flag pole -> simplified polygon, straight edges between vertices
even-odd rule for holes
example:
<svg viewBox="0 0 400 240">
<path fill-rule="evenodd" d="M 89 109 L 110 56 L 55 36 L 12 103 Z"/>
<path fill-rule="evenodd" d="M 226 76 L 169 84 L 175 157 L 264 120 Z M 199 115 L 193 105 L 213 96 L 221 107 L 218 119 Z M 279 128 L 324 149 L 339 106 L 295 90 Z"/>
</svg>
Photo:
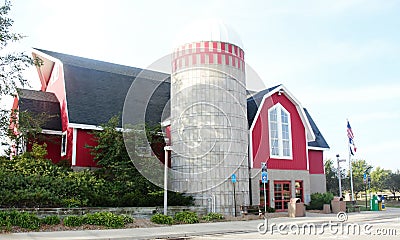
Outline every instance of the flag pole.
<svg viewBox="0 0 400 240">
<path fill-rule="evenodd" d="M 353 152 L 351 144 L 354 148 L 354 153 L 356 150 L 354 143 L 354 137 L 348 118 L 347 121 L 347 130 L 348 142 L 349 160 L 350 181 L 351 187 L 351 201 L 354 202 L 354 195 L 353 180 L 352 163 L 351 156 L 354 155 Z"/>
<path fill-rule="evenodd" d="M 352 146 L 349 146 L 349 164 L 350 176 L 351 192 L 351 201 L 354 202 L 354 195 L 353 180 L 352 165 L 351 155 L 350 148 Z"/>
</svg>

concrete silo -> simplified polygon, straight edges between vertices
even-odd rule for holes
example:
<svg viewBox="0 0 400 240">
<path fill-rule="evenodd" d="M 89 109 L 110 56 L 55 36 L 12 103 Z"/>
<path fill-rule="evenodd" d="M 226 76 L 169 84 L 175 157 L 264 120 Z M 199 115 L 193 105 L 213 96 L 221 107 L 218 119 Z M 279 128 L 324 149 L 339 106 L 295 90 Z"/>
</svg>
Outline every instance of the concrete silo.
<svg viewBox="0 0 400 240">
<path fill-rule="evenodd" d="M 205 21 L 192 26 L 189 31 L 184 31 L 179 44 L 174 50 L 172 61 L 171 90 L 171 118 L 172 160 L 171 164 L 173 173 L 169 188 L 194 196 L 197 205 L 209 206 L 209 210 L 225 214 L 233 214 L 235 207 L 234 200 L 237 206 L 249 203 L 248 142 L 248 128 L 246 106 L 246 87 L 244 53 L 241 42 L 234 31 L 221 22 L 215 21 Z M 232 173 L 236 175 L 237 181 L 234 186 L 231 180 Z M 237 193 L 233 195 L 234 187 Z"/>
</svg>

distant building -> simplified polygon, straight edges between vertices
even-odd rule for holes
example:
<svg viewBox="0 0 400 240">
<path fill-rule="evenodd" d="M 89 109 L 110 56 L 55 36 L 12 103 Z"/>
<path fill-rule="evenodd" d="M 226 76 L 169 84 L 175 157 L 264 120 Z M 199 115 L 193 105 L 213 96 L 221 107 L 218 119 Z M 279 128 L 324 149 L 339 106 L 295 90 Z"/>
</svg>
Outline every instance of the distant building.
<svg viewBox="0 0 400 240">
<path fill-rule="evenodd" d="M 38 49 L 33 49 L 33 56 L 43 60 L 43 64 L 37 68 L 41 85 L 41 91 L 26 90 L 22 89 L 15 99 L 14 106 L 20 109 L 38 113 L 47 112 L 58 117 L 50 120 L 43 129 L 43 136 L 48 136 L 49 140 L 40 140 L 47 143 L 48 158 L 55 162 L 65 159 L 71 162 L 73 168 L 97 167 L 89 150 L 85 145 L 96 145 L 90 132 L 94 130 L 101 130 L 100 125 L 106 123 L 111 117 L 122 113 L 125 97 L 131 84 L 139 77 L 146 79 L 144 87 L 156 88 L 146 114 L 146 121 L 160 123 L 163 109 L 171 97 L 171 79 L 169 74 L 150 71 L 146 74 L 139 75 L 142 69 L 130 67 Z M 245 101 L 247 113 L 246 145 L 248 141 L 248 154 L 246 165 L 249 174 L 240 178 L 247 178 L 246 183 L 239 191 L 239 195 L 244 191 L 249 192 L 237 200 L 237 205 L 263 205 L 263 186 L 260 180 L 261 163 L 267 162 L 269 181 L 267 185 L 267 204 L 279 211 L 287 211 L 290 198 L 297 197 L 306 202 L 310 202 L 310 194 L 314 192 L 326 192 L 323 159 L 323 152 L 330 148 L 308 112 L 292 94 L 282 84 L 258 92 L 247 91 Z M 232 214 L 232 202 L 221 204 L 220 212 Z M 205 205 L 212 203 L 201 201 L 197 204 Z M 219 204 L 217 199 L 215 204 Z"/>
</svg>

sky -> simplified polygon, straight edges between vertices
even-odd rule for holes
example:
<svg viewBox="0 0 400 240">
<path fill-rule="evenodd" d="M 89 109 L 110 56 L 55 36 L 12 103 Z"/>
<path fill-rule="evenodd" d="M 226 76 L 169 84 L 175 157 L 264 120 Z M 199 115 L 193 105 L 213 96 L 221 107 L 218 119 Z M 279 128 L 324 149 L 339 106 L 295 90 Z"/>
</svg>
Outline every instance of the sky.
<svg viewBox="0 0 400 240">
<path fill-rule="evenodd" d="M 330 146 L 330 150 L 325 153 L 325 159 L 336 159 L 336 154 L 340 154 L 340 159 L 348 159 L 346 119 L 350 121 L 354 134 L 357 151 L 353 159 L 364 159 L 371 165 L 394 170 L 398 169 L 400 142 L 400 48 L 400 0 L 333 0 L 329 1 L 307 0 L 299 1 L 279 0 L 247 1 L 223 0 L 181 1 L 175 0 L 161 1 L 116 0 L 112 1 L 94 0 L 14 0 L 10 16 L 15 20 L 13 30 L 27 36 L 15 47 L 28 52 L 33 47 L 131 66 L 145 68 L 155 61 L 171 52 L 176 37 L 188 23 L 204 19 L 217 18 L 234 28 L 243 42 L 246 62 L 258 73 L 266 88 L 282 83 L 308 110 Z M 33 88 L 38 88 L 39 81 L 34 70 L 27 73 Z"/>
</svg>

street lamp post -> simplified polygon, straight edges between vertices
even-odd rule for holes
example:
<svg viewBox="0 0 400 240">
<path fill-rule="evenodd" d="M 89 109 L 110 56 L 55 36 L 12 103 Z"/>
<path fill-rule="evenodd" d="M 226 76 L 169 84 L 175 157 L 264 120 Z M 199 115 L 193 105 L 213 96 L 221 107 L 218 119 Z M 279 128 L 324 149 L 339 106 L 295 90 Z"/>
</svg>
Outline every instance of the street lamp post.
<svg viewBox="0 0 400 240">
<path fill-rule="evenodd" d="M 336 155 L 337 159 L 337 163 L 338 175 L 339 191 L 339 197 L 342 197 L 342 193 L 341 180 L 340 162 L 344 162 L 347 160 L 343 159 L 339 159 L 339 154 Z"/>
<path fill-rule="evenodd" d="M 163 214 L 166 215 L 167 215 L 167 207 L 168 203 L 167 198 L 168 197 L 167 195 L 168 173 L 168 151 L 170 151 L 172 150 L 171 146 L 165 146 L 164 149 L 165 154 L 164 165 L 164 205 Z"/>
<path fill-rule="evenodd" d="M 365 195 L 366 209 L 368 209 L 368 204 L 367 191 L 367 187 L 370 182 L 370 176 L 369 176 L 371 168 L 373 167 L 371 166 L 370 166 L 365 170 L 363 180 L 364 180 L 365 188 Z"/>
</svg>

